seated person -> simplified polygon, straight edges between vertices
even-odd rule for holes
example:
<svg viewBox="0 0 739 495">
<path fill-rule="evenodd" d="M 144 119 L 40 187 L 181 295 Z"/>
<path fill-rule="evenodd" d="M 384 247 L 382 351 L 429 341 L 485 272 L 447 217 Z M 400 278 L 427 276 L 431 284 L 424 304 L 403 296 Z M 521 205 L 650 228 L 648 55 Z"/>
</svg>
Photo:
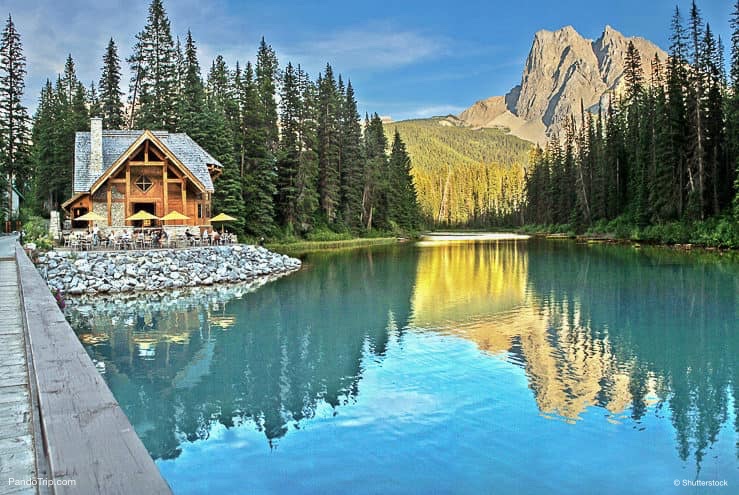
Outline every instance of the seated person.
<svg viewBox="0 0 739 495">
<path fill-rule="evenodd" d="M 166 231 L 167 230 L 162 230 L 160 233 L 158 240 L 160 247 L 164 247 L 167 243 L 169 237 Z"/>
<path fill-rule="evenodd" d="M 195 237 L 193 233 L 191 232 L 189 227 L 185 230 L 185 234 L 186 240 L 188 245 L 192 246 L 194 243 Z"/>
</svg>

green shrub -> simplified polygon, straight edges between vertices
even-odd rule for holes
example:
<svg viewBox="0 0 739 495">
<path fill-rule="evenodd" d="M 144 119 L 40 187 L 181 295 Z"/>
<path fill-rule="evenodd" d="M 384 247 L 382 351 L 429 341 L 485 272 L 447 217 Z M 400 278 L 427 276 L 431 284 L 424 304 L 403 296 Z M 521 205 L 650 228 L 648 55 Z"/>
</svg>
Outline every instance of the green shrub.
<svg viewBox="0 0 739 495">
<path fill-rule="evenodd" d="M 24 243 L 34 243 L 39 250 L 50 250 L 53 246 L 53 241 L 48 234 L 48 220 L 35 216 L 31 216 L 23 225 L 23 231 L 24 235 L 23 240 Z"/>
</svg>

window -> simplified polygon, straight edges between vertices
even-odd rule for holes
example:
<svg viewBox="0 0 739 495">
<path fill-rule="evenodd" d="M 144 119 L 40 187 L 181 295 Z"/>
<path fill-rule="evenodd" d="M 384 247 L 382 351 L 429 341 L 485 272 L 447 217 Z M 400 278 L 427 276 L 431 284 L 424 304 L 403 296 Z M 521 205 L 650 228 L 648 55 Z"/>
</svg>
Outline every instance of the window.
<svg viewBox="0 0 739 495">
<path fill-rule="evenodd" d="M 203 218 L 202 212 L 203 214 L 202 204 L 198 203 L 200 204 L 197 204 L 197 218 Z"/>
<path fill-rule="evenodd" d="M 151 180 L 147 176 L 143 175 L 137 179 L 135 183 L 138 188 L 143 192 L 147 192 L 152 186 L 153 184 Z"/>
</svg>

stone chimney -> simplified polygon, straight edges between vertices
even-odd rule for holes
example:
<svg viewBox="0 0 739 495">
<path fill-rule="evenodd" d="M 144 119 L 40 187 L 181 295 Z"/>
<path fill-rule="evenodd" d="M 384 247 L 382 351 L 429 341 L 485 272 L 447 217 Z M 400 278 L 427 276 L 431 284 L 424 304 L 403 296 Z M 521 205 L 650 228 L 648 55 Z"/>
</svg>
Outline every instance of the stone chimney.
<svg viewBox="0 0 739 495">
<path fill-rule="evenodd" d="M 90 164 L 89 171 L 91 174 L 98 175 L 102 172 L 103 161 L 102 142 L 102 118 L 98 117 L 95 117 L 91 119 L 90 146 L 91 144 L 90 153 Z"/>
</svg>

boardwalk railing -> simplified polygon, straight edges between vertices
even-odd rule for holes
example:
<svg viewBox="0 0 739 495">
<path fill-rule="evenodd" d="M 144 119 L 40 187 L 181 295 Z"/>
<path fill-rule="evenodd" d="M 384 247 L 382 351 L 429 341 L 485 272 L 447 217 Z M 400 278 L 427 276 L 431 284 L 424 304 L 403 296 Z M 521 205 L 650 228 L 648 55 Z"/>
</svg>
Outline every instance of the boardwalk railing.
<svg viewBox="0 0 739 495">
<path fill-rule="evenodd" d="M 48 462 L 53 494 L 172 494 L 170 489 L 104 381 L 59 309 L 45 282 L 21 248 L 17 246 L 16 251 L 23 308 L 30 351 L 29 365 L 33 366 L 39 411 L 42 442 Z"/>
</svg>

